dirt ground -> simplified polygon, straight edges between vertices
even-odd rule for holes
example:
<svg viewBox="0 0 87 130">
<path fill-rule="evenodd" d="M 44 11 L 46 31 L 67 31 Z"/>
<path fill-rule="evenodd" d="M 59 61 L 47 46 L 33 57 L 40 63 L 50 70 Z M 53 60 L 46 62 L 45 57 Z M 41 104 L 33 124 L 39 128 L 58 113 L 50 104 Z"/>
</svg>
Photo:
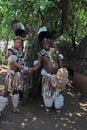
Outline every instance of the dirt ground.
<svg viewBox="0 0 87 130">
<path fill-rule="evenodd" d="M 56 113 L 53 108 L 50 112 L 46 112 L 44 109 L 44 107 L 43 102 L 41 97 L 38 97 L 31 101 L 29 98 L 29 103 L 25 106 L 21 105 L 21 102 L 20 105 L 21 109 L 25 112 L 22 114 L 18 114 L 12 113 L 9 109 L 9 102 L 8 104 L 4 110 L 3 112 L 3 116 L 0 120 L 0 130 L 30 130 L 51 130 L 87 130 L 87 96 L 82 93 L 82 94 L 78 91 L 76 90 L 74 85 L 73 84 L 69 84 L 64 91 L 63 94 L 65 98 L 65 104 L 63 109 L 61 113 L 59 114 Z M 4 68 L 0 73 L 0 84 L 4 84 L 5 81 L 6 71 Z M 10 103 L 10 100 L 9 101 Z"/>
</svg>

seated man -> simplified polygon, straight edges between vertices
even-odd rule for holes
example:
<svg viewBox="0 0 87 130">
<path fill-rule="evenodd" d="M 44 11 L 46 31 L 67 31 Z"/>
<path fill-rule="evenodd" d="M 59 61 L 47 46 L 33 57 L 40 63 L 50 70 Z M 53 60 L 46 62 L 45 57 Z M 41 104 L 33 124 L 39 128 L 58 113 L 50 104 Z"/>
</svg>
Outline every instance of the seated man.
<svg viewBox="0 0 87 130">
<path fill-rule="evenodd" d="M 57 74 L 58 69 L 62 67 L 62 63 L 61 56 L 59 55 L 57 50 L 55 49 L 57 48 L 51 47 L 52 45 L 52 37 L 51 33 L 47 31 L 45 27 L 44 26 L 41 30 L 40 32 L 39 30 L 39 36 L 38 34 L 39 41 L 43 48 L 39 53 L 38 56 L 37 64 L 32 68 L 29 68 L 30 71 L 34 71 L 38 69 L 42 66 L 42 68 L 43 68 L 41 72 L 42 76 L 42 93 L 44 104 L 46 108 L 46 111 L 49 111 L 53 105 L 54 102 L 54 105 L 55 109 L 58 113 L 59 109 L 61 109 L 62 108 L 64 99 L 62 95 L 60 97 L 59 89 L 55 89 L 51 81 L 51 77 L 55 74 Z M 60 106 L 58 103 L 58 97 L 60 101 L 61 100 Z M 45 31 L 42 31 L 42 29 L 45 29 Z"/>
</svg>

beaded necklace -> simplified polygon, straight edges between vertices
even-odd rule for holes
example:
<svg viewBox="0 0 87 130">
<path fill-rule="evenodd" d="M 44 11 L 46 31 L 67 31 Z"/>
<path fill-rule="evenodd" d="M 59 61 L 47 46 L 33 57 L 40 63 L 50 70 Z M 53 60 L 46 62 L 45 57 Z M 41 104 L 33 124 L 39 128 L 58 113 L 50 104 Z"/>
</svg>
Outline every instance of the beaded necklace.
<svg viewBox="0 0 87 130">
<path fill-rule="evenodd" d="M 44 48 L 40 53 L 42 55 L 48 57 L 48 58 L 53 59 L 52 56 L 53 58 L 53 55 L 55 52 L 56 51 L 55 48 L 50 48 L 47 52 Z"/>
</svg>

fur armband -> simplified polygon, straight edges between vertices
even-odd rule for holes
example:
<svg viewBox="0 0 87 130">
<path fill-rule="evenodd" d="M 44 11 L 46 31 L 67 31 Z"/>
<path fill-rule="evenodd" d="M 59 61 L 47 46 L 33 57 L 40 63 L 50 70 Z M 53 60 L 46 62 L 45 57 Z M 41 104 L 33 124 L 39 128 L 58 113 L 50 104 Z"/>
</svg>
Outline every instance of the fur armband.
<svg viewBox="0 0 87 130">
<path fill-rule="evenodd" d="M 62 61 L 64 58 L 63 54 L 59 53 L 61 54 L 58 55 Z"/>
<path fill-rule="evenodd" d="M 38 64 L 38 60 L 35 60 L 34 62 L 34 66 Z"/>
<path fill-rule="evenodd" d="M 17 56 L 15 55 L 10 55 L 7 60 L 10 64 L 12 61 L 17 61 Z"/>
</svg>

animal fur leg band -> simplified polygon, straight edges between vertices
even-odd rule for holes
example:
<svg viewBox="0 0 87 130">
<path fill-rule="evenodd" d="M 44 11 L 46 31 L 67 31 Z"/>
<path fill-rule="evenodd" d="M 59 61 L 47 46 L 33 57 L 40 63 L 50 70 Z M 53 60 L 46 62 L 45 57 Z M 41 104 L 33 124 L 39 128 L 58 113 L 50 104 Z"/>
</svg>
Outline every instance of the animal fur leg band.
<svg viewBox="0 0 87 130">
<path fill-rule="evenodd" d="M 12 97 L 12 104 L 14 108 L 17 108 L 18 107 L 19 99 L 19 94 L 13 94 Z"/>
<path fill-rule="evenodd" d="M 6 97 L 0 96 L 0 112 L 4 110 L 5 106 L 7 105 L 8 99 Z"/>
</svg>

